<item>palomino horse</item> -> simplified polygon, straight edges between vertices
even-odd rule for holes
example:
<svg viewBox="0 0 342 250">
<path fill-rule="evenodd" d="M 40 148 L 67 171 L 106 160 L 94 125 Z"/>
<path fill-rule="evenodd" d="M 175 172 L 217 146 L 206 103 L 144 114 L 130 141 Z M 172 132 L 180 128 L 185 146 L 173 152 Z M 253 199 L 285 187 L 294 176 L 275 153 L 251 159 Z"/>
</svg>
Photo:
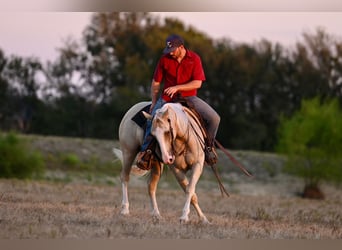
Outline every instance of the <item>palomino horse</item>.
<svg viewBox="0 0 342 250">
<path fill-rule="evenodd" d="M 203 213 L 198 203 L 198 199 L 195 191 L 196 185 L 203 171 L 204 159 L 204 138 L 200 124 L 196 117 L 185 107 L 178 103 L 168 103 L 158 110 L 153 118 L 145 112 L 145 115 L 152 119 L 152 133 L 158 141 L 161 152 L 161 157 L 164 164 L 167 164 L 175 176 L 178 182 L 186 194 L 186 199 L 180 221 L 185 222 L 189 221 L 190 203 L 194 207 L 199 217 L 203 223 L 209 223 L 206 217 Z M 132 167 L 133 162 L 138 152 L 143 139 L 143 129 L 132 121 L 132 117 L 149 102 L 143 102 L 135 105 L 126 113 L 121 122 L 119 129 L 119 139 L 122 152 L 122 157 L 116 149 L 116 155 L 121 157 L 123 164 L 121 172 L 122 192 L 122 214 L 129 214 L 129 208 L 128 193 L 127 189 L 131 170 L 138 167 Z M 163 165 L 156 161 L 152 165 L 150 178 L 148 182 L 148 187 L 152 210 L 152 216 L 156 218 L 161 218 L 156 199 L 156 189 L 163 169 Z M 186 173 L 191 169 L 191 174 L 187 178 Z"/>
</svg>

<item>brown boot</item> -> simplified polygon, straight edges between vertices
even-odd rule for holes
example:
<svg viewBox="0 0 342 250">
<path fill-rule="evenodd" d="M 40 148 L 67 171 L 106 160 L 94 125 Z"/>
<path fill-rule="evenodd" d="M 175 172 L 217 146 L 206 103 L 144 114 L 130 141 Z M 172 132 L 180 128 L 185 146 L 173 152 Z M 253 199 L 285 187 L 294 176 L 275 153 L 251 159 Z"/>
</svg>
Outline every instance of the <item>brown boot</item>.
<svg viewBox="0 0 342 250">
<path fill-rule="evenodd" d="M 217 163 L 217 155 L 216 151 L 214 147 L 206 147 L 205 150 L 205 162 L 209 165 L 213 165 Z"/>
<path fill-rule="evenodd" d="M 146 170 L 150 170 L 151 168 L 151 162 L 152 151 L 148 149 L 149 150 L 143 151 L 138 153 L 137 158 L 136 165 L 141 169 Z"/>
</svg>

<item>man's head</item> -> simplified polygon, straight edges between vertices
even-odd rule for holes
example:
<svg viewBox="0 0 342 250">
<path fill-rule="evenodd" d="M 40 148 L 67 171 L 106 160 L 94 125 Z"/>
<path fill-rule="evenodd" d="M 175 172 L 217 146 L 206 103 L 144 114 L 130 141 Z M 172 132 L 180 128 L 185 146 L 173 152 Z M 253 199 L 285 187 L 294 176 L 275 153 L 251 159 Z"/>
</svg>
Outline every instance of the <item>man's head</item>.
<svg viewBox="0 0 342 250">
<path fill-rule="evenodd" d="M 173 34 L 173 35 L 168 36 L 166 40 L 166 46 L 164 50 L 163 51 L 164 54 L 168 54 L 175 51 L 179 46 L 184 45 L 184 40 L 178 35 Z"/>
</svg>

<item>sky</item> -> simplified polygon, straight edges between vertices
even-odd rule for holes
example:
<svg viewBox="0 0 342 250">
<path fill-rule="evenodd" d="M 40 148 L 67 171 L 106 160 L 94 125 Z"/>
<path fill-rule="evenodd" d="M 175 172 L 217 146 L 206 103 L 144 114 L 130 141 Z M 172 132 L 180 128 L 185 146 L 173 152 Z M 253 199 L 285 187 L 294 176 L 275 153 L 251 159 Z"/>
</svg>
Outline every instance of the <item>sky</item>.
<svg viewBox="0 0 342 250">
<path fill-rule="evenodd" d="M 161 18 L 168 17 L 175 17 L 179 19 L 186 25 L 191 25 L 200 31 L 204 32 L 214 39 L 227 38 L 235 42 L 241 42 L 252 43 L 264 38 L 273 42 L 278 42 L 286 46 L 292 46 L 298 41 L 302 40 L 302 36 L 303 32 L 314 33 L 318 27 L 324 28 L 328 33 L 340 38 L 342 37 L 342 12 L 153 12 L 153 15 L 157 15 Z M 33 56 L 38 58 L 42 61 L 53 61 L 57 56 L 57 48 L 63 46 L 63 41 L 71 37 L 79 41 L 86 25 L 90 23 L 91 12 L 2 12 L 0 16 L 0 48 L 4 51 L 6 56 L 15 55 L 26 57 Z"/>
</svg>

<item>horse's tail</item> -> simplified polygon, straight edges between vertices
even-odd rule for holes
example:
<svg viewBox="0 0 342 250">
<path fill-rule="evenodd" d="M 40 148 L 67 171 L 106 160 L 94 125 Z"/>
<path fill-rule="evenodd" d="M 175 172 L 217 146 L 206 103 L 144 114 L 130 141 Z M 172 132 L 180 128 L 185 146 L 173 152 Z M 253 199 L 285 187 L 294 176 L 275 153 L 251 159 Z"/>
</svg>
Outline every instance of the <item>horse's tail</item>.
<svg viewBox="0 0 342 250">
<path fill-rule="evenodd" d="M 143 170 L 136 166 L 137 165 L 132 165 L 131 172 L 133 174 L 137 176 L 144 176 L 150 172 L 149 170 Z M 119 159 L 122 165 L 123 162 L 123 155 L 121 150 L 117 148 L 113 148 L 113 152 L 118 159 Z"/>
</svg>

